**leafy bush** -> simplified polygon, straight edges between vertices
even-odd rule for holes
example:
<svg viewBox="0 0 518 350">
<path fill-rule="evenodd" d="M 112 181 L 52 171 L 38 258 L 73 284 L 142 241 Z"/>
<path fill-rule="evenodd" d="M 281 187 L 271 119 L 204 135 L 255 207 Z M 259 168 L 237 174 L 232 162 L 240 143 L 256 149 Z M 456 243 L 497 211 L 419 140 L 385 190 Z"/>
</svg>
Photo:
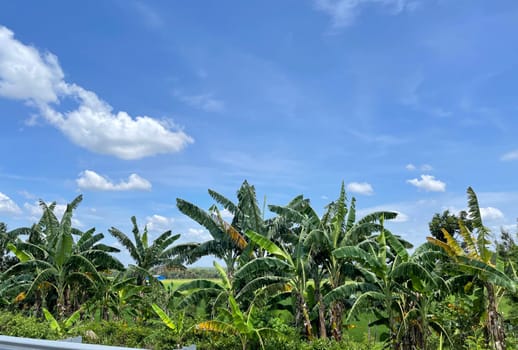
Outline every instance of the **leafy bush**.
<svg viewBox="0 0 518 350">
<path fill-rule="evenodd" d="M 111 322 L 104 321 L 100 322 L 84 322 L 74 330 L 74 334 L 83 336 L 85 342 L 96 344 L 131 347 L 145 347 L 145 339 L 152 334 L 153 330 L 151 327 L 140 326 L 135 324 L 129 324 L 120 321 L 116 322 Z"/>
<path fill-rule="evenodd" d="M 6 311 L 0 313 L 0 334 L 11 336 L 32 338 L 45 339 L 59 339 L 58 335 L 55 331 L 51 330 L 50 326 L 47 322 L 32 316 L 25 316 L 21 314 L 14 314 Z"/>
</svg>

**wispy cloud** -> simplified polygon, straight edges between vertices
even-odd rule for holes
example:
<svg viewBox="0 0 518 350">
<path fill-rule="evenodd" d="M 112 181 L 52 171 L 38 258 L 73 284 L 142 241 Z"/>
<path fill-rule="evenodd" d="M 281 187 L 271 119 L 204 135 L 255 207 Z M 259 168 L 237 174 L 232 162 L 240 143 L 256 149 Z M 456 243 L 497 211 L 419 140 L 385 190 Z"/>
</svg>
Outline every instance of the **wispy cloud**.
<svg viewBox="0 0 518 350">
<path fill-rule="evenodd" d="M 407 10 L 411 10 L 415 9 L 418 3 L 417 1 L 403 0 L 315 0 L 316 9 L 329 15 L 332 20 L 332 24 L 334 28 L 342 28 L 352 25 L 365 7 L 370 4 L 383 6 L 389 9 L 389 13 L 395 15 L 399 14 Z"/>
<path fill-rule="evenodd" d="M 172 94 L 176 97 L 181 101 L 192 107 L 208 112 L 220 112 L 224 111 L 225 107 L 225 103 L 220 99 L 215 98 L 212 93 L 208 93 L 193 95 L 189 95 L 185 94 L 179 90 L 175 90 Z"/>
<path fill-rule="evenodd" d="M 431 175 L 421 175 L 420 179 L 414 178 L 406 182 L 418 188 L 426 191 L 435 192 L 444 192 L 446 189 L 446 183 L 442 182 Z"/>
<path fill-rule="evenodd" d="M 98 174 L 94 171 L 86 170 L 81 173 L 79 177 L 76 181 L 77 185 L 82 189 L 104 191 L 120 191 L 143 190 L 150 190 L 152 186 L 150 182 L 136 174 L 131 174 L 126 181 L 122 180 L 118 183 L 114 183 L 106 177 Z"/>
<path fill-rule="evenodd" d="M 500 157 L 500 160 L 505 161 L 507 161 L 518 160 L 518 149 L 516 150 L 515 150 L 508 152 L 504 154 Z"/>
<path fill-rule="evenodd" d="M 438 118 L 444 118 L 452 116 L 453 112 L 443 106 L 437 105 L 434 103 L 430 103 L 427 99 L 423 97 L 423 91 L 426 87 L 425 80 L 423 73 L 419 72 L 408 75 L 406 78 L 401 79 L 399 90 L 399 101 L 402 105 L 407 106 L 419 112 Z"/>
<path fill-rule="evenodd" d="M 366 182 L 352 182 L 347 185 L 347 189 L 349 192 L 361 194 L 366 195 L 372 195 L 374 192 L 372 185 Z"/>
<path fill-rule="evenodd" d="M 133 2 L 133 7 L 137 12 L 144 23 L 149 27 L 153 29 L 161 29 L 166 25 L 164 20 L 157 10 L 156 10 L 147 3 L 140 1 Z"/>
<path fill-rule="evenodd" d="M 414 171 L 419 170 L 423 172 L 428 172 L 433 170 L 433 167 L 429 164 L 422 164 L 422 165 L 418 167 L 415 165 L 411 163 L 410 163 L 406 165 L 405 168 L 410 171 Z"/>
<path fill-rule="evenodd" d="M 405 168 L 410 171 L 415 171 L 417 169 L 416 166 L 410 163 L 406 165 Z"/>
<path fill-rule="evenodd" d="M 49 53 L 40 53 L 36 48 L 24 44 L 14 38 L 13 32 L 0 25 L 0 97 L 24 101 L 37 108 L 45 120 L 64 134 L 74 143 L 93 152 L 111 155 L 124 159 L 137 159 L 157 154 L 178 152 L 194 141 L 191 137 L 175 126 L 171 121 L 159 120 L 146 116 L 133 117 L 123 111 L 114 113 L 112 107 L 93 92 L 85 89 L 78 85 L 67 83 L 56 56 Z M 77 101 L 77 108 L 63 113 L 57 110 L 58 104 L 63 99 Z"/>
<path fill-rule="evenodd" d="M 374 143 L 379 144 L 383 146 L 389 146 L 403 144 L 409 141 L 404 138 L 392 135 L 384 134 L 378 134 L 367 132 L 358 131 L 358 130 L 349 129 L 348 132 L 362 141 L 370 143 Z"/>
</svg>

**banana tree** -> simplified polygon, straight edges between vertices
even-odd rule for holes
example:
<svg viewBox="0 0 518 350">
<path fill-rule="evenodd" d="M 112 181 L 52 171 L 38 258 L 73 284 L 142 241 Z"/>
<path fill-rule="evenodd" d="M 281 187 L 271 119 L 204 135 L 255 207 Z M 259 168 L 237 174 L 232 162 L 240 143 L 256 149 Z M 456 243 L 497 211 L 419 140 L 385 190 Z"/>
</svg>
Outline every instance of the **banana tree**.
<svg viewBox="0 0 518 350">
<path fill-rule="evenodd" d="M 142 298 L 143 286 L 137 285 L 134 277 L 127 276 L 126 272 L 120 271 L 113 275 L 101 274 L 101 280 L 97 281 L 95 286 L 95 290 L 83 307 L 88 315 L 97 321 L 104 320 L 124 320 L 129 321 L 135 318 L 138 313 L 134 306 L 142 303 Z"/>
<path fill-rule="evenodd" d="M 376 239 L 376 245 L 370 243 L 357 246 L 345 246 L 337 249 L 332 253 L 336 258 L 354 263 L 354 267 L 363 276 L 362 280 L 348 280 L 342 285 L 334 289 L 323 298 L 327 304 L 340 300 L 349 300 L 352 304 L 347 314 L 346 321 L 348 322 L 357 315 L 362 306 L 373 309 L 379 317 L 377 324 L 386 324 L 389 330 L 389 340 L 392 347 L 398 350 L 400 341 L 401 327 L 405 326 L 405 315 L 402 307 L 405 303 L 404 297 L 409 293 L 407 281 L 411 281 L 415 285 L 426 283 L 430 287 L 436 288 L 436 281 L 423 266 L 412 260 L 405 247 L 397 237 L 383 227 L 383 218 L 381 224 L 382 228 Z"/>
<path fill-rule="evenodd" d="M 183 255 L 190 247 L 185 245 L 172 246 L 175 241 L 179 239 L 179 234 L 173 235 L 171 230 L 166 231 L 160 235 L 151 243 L 149 241 L 149 234 L 146 226 L 141 234 L 134 215 L 131 219 L 133 227 L 132 231 L 134 240 L 133 242 L 125 233 L 114 227 L 109 229 L 110 234 L 114 237 L 127 249 L 135 263 L 129 267 L 137 278 L 137 284 L 142 285 L 146 285 L 146 279 L 154 281 L 153 275 L 151 271 L 152 267 L 163 266 L 178 268 L 184 268 L 182 264 L 183 260 Z"/>
<path fill-rule="evenodd" d="M 318 321 L 320 337 L 327 337 L 325 315 L 330 314 L 329 327 L 335 340 L 341 339 L 342 317 L 345 305 L 342 300 L 336 300 L 326 306 L 322 300 L 322 289 L 324 284 L 333 290 L 344 284 L 346 280 L 355 278 L 355 271 L 349 263 L 334 256 L 332 252 L 341 247 L 351 245 L 356 245 L 371 237 L 373 233 L 380 230 L 381 226 L 378 222 L 382 219 L 394 219 L 398 213 L 390 212 L 379 212 L 371 213 L 356 222 L 356 201 L 354 196 L 348 206 L 344 183 L 342 184 L 338 198 L 327 206 L 327 210 L 321 218 L 316 213 L 309 203 L 309 200 L 304 200 L 301 196 L 297 197 L 284 207 L 274 206 L 268 207 L 280 217 L 288 221 L 295 243 L 298 239 L 301 231 L 307 232 L 303 241 L 310 257 L 309 266 L 309 274 L 314 283 L 314 298 L 318 308 Z M 326 307 L 330 308 L 326 312 Z"/>
<path fill-rule="evenodd" d="M 290 253 L 284 247 L 276 245 L 273 241 L 262 235 L 253 231 L 249 230 L 244 234 L 256 245 L 269 254 L 268 256 L 256 258 L 250 261 L 240 268 L 235 274 L 236 288 L 238 292 L 237 297 L 248 295 L 266 290 L 268 295 L 274 291 L 286 293 L 284 292 L 288 292 L 294 297 L 297 323 L 302 323 L 304 328 L 305 334 L 309 340 L 314 337 L 307 301 L 305 294 L 308 284 L 307 276 L 309 257 L 304 241 L 308 232 L 301 231 L 297 242 Z"/>
<path fill-rule="evenodd" d="M 254 256 L 254 247 L 250 246 L 244 233 L 250 229 L 267 236 L 267 224 L 257 202 L 255 188 L 245 180 L 237 192 L 238 203 L 235 203 L 218 192 L 209 189 L 209 195 L 227 211 L 231 214 L 232 222 L 226 222 L 217 206 L 213 205 L 206 211 L 191 203 L 182 199 L 177 198 L 177 206 L 180 211 L 207 229 L 212 239 L 198 244 L 195 248 L 190 251 L 190 259 L 191 263 L 204 256 L 211 255 L 224 260 L 228 274 L 231 278 L 238 265 L 244 263 Z"/>
<path fill-rule="evenodd" d="M 440 241 L 432 237 L 426 237 L 429 242 L 442 248 L 450 257 L 452 269 L 472 277 L 476 283 L 480 283 L 484 287 L 487 297 L 485 326 L 487 330 L 488 340 L 496 350 L 506 350 L 505 331 L 502 318 L 498 310 L 497 289 L 501 288 L 512 292 L 516 291 L 516 281 L 504 273 L 504 264 L 498 260 L 497 253 L 490 251 L 490 230 L 483 224 L 477 197 L 472 188 L 467 188 L 469 215 L 474 232 L 469 230 L 463 221 L 459 219 L 461 245 L 456 241 L 448 231 L 442 229 L 446 242 Z"/>
<path fill-rule="evenodd" d="M 10 243 L 14 243 L 21 232 L 18 230 L 7 231 L 7 226 L 2 222 L 0 222 L 0 273 L 6 270 L 17 263 L 16 258 L 9 254 L 9 250 L 6 246 Z"/>
<path fill-rule="evenodd" d="M 264 336 L 269 335 L 270 336 L 274 334 L 278 336 L 282 336 L 281 334 L 273 329 L 265 327 L 256 327 L 253 320 L 254 313 L 255 309 L 254 304 L 250 305 L 249 309 L 243 312 L 240 308 L 237 302 L 233 296 L 229 294 L 228 299 L 228 308 L 220 308 L 220 318 L 201 322 L 196 325 L 196 329 L 200 331 L 220 333 L 239 337 L 243 350 L 246 350 L 248 345 L 251 340 L 256 340 L 259 344 L 260 348 L 264 350 Z"/>
<path fill-rule="evenodd" d="M 22 272 L 32 272 L 35 276 L 30 283 L 27 293 L 27 297 L 45 286 L 56 292 L 57 296 L 57 305 L 58 315 L 60 319 L 64 318 L 70 298 L 69 292 L 74 284 L 81 284 L 87 287 L 93 286 L 100 276 L 96 267 L 91 261 L 79 252 L 74 250 L 74 244 L 72 222 L 73 211 L 82 200 L 82 196 L 77 196 L 67 207 L 60 222 L 53 212 L 55 204 L 48 205 L 40 200 L 40 205 L 43 210 L 43 216 L 39 224 L 42 229 L 40 233 L 43 238 L 41 245 L 27 242 L 20 242 L 8 245 L 9 249 L 17 256 L 21 262 L 6 271 L 6 275 L 13 275 Z"/>
<path fill-rule="evenodd" d="M 211 314 L 214 317 L 217 310 L 221 305 L 227 301 L 229 296 L 234 294 L 233 286 L 223 267 L 216 262 L 213 262 L 214 266 L 220 277 L 220 281 L 216 281 L 204 279 L 196 279 L 189 282 L 185 283 L 178 287 L 176 291 L 180 293 L 187 291 L 187 294 L 182 296 L 181 300 L 177 306 L 179 309 L 183 309 L 187 307 L 199 305 L 203 301 L 208 302 L 211 306 Z"/>
</svg>

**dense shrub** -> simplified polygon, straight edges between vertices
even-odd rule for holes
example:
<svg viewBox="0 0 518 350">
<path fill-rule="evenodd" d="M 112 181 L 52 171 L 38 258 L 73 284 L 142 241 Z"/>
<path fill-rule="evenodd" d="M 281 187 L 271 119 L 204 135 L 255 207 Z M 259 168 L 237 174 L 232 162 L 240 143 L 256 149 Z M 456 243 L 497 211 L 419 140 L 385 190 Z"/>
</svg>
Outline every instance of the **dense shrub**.
<svg viewBox="0 0 518 350">
<path fill-rule="evenodd" d="M 35 317 L 27 316 L 20 314 L 13 314 L 13 313 L 4 311 L 0 313 L 0 334 L 11 336 L 44 339 L 58 339 L 58 335 L 55 331 L 51 330 L 47 322 L 42 322 L 42 320 Z"/>
<path fill-rule="evenodd" d="M 169 329 L 160 324 L 128 324 L 122 321 L 106 322 L 84 321 L 70 331 L 69 336 L 82 336 L 85 343 L 142 348 L 157 350 L 177 348 L 180 341 Z M 3 311 L 0 315 L 0 334 L 22 337 L 46 339 L 59 339 L 57 333 L 51 330 L 47 322 L 37 318 Z M 332 340 L 317 340 L 313 342 L 307 342 L 292 332 L 288 332 L 285 338 L 277 337 L 272 337 L 265 339 L 265 349 L 270 350 L 326 350 L 343 349 L 362 350 L 366 349 L 373 350 L 377 347 L 345 340 L 340 343 Z M 241 350 L 241 344 L 238 337 L 219 334 L 209 334 L 196 332 L 192 330 L 182 338 L 182 345 L 196 344 L 198 350 Z M 250 348 L 259 348 L 259 344 L 250 344 Z"/>
</svg>

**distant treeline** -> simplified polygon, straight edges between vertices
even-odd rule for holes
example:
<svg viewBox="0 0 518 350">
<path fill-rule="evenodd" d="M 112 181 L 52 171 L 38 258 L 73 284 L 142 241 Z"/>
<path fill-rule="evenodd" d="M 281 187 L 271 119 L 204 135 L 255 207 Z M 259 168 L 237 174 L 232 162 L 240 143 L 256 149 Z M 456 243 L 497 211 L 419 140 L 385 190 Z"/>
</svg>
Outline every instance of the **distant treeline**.
<svg viewBox="0 0 518 350">
<path fill-rule="evenodd" d="M 157 269 L 157 273 L 163 276 L 168 279 L 215 279 L 219 278 L 219 276 L 216 269 L 212 267 L 192 267 L 185 269 Z"/>
</svg>

